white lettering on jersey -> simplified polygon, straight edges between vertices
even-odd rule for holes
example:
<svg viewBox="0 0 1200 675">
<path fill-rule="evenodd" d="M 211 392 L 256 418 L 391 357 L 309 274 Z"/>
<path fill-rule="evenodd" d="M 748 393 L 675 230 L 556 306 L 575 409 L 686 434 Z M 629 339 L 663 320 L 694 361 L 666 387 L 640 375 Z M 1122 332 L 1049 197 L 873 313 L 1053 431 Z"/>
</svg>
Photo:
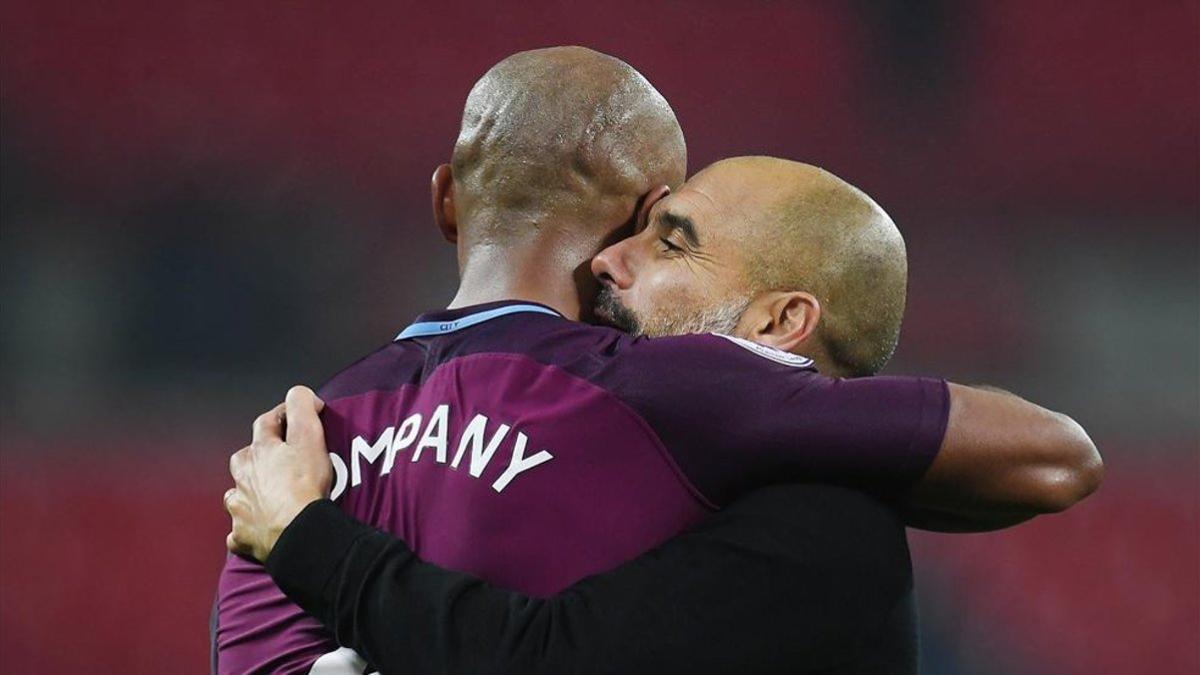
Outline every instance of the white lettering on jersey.
<svg viewBox="0 0 1200 675">
<path fill-rule="evenodd" d="M 338 455 L 334 453 L 328 453 L 334 470 L 335 478 L 334 485 L 331 492 L 330 499 L 334 500 L 338 499 L 347 487 L 347 476 L 348 472 L 344 460 Z"/>
<path fill-rule="evenodd" d="M 511 442 L 511 451 L 506 468 L 490 487 L 500 494 L 519 476 L 553 459 L 553 455 L 548 450 L 541 450 L 527 457 L 528 436 L 521 431 L 513 435 L 511 425 L 500 423 L 489 431 L 493 423 L 485 414 L 475 414 L 457 439 L 456 451 L 449 467 L 456 471 L 467 457 L 468 475 L 480 479 L 505 441 Z M 330 499 L 337 499 L 349 487 L 357 487 L 363 483 L 362 464 L 374 465 L 381 456 L 385 457 L 380 467 L 380 476 L 387 475 L 394 469 L 395 456 L 412 445 L 421 430 L 422 414 L 414 413 L 403 420 L 400 425 L 387 427 L 371 442 L 362 436 L 355 437 L 350 443 L 349 468 L 341 456 L 329 453 L 335 472 L 335 483 Z M 418 462 L 425 449 L 432 449 L 435 463 L 446 464 L 450 439 L 449 404 L 438 404 L 429 418 L 412 453 L 411 462 Z"/>
<path fill-rule="evenodd" d="M 510 429 L 506 424 L 502 423 L 484 447 L 484 437 L 489 419 L 485 415 L 476 414 L 465 430 L 459 442 L 456 454 L 450 467 L 457 470 L 469 443 L 471 447 L 469 470 L 471 476 L 478 478 L 486 467 Z"/>
<path fill-rule="evenodd" d="M 493 489 L 498 493 L 502 492 L 507 485 L 518 475 L 554 458 L 549 452 L 542 450 L 528 459 L 523 456 L 527 441 L 526 434 L 518 432 L 511 458 L 510 463 L 506 470 L 492 485 Z"/>
<path fill-rule="evenodd" d="M 422 418 L 421 414 L 415 413 L 404 420 L 395 434 L 394 439 L 389 449 L 381 474 L 385 475 L 389 473 L 393 467 L 397 452 L 410 446 L 417 436 Z"/>
<path fill-rule="evenodd" d="M 413 453 L 411 461 L 416 463 L 425 448 L 433 448 L 436 452 L 436 462 L 446 464 L 447 450 L 446 430 L 449 407 L 445 404 L 441 404 L 436 407 L 434 412 L 430 417 L 429 422 L 421 439 Z"/>
<path fill-rule="evenodd" d="M 360 437 L 355 438 L 351 445 L 351 486 L 358 486 L 362 481 L 361 475 L 360 458 L 366 459 L 368 463 L 373 463 L 389 449 L 393 441 L 394 427 L 387 427 L 380 435 L 374 443 L 370 445 Z M 382 473 L 387 473 L 386 466 Z"/>
<path fill-rule="evenodd" d="M 775 362 L 794 367 L 809 367 L 813 365 L 812 359 L 780 350 L 737 337 L 719 333 L 711 333 L 725 339 L 751 352 Z"/>
</svg>

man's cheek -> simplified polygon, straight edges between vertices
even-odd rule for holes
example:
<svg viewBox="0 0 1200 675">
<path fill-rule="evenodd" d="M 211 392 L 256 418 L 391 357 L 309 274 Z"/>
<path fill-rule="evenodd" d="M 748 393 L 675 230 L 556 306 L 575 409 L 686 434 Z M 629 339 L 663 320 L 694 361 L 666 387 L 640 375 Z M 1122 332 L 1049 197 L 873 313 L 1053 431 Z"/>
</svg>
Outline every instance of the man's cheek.
<svg viewBox="0 0 1200 675">
<path fill-rule="evenodd" d="M 661 269 L 643 279 L 644 282 L 639 289 L 642 302 L 657 304 L 668 300 L 677 293 L 677 285 L 674 277 Z"/>
<path fill-rule="evenodd" d="M 658 296 L 656 300 L 661 308 L 666 309 L 688 310 L 696 305 L 695 289 L 676 276 L 673 275 L 664 279 L 658 288 Z"/>
<path fill-rule="evenodd" d="M 642 288 L 640 292 L 630 299 L 630 309 L 643 318 L 655 316 L 662 312 L 669 301 L 669 294 L 665 294 L 662 289 L 651 284 Z"/>
</svg>

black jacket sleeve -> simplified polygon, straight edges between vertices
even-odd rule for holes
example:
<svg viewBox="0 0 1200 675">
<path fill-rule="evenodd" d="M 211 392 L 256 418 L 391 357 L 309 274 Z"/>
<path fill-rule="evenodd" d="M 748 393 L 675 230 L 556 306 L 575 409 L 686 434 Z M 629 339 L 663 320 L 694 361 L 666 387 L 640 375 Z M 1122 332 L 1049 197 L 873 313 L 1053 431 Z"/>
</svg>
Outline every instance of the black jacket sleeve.
<svg viewBox="0 0 1200 675">
<path fill-rule="evenodd" d="M 759 490 L 654 550 L 607 573 L 590 577 L 545 600 L 498 588 L 476 578 L 420 561 L 401 540 L 351 519 L 330 501 L 316 502 L 305 509 L 283 533 L 266 563 L 270 574 L 288 596 L 332 630 L 341 644 L 354 648 L 383 673 L 499 673 L 774 672 L 915 673 L 916 661 L 911 569 L 903 526 L 889 508 L 857 492 L 830 486 L 792 485 Z"/>
</svg>

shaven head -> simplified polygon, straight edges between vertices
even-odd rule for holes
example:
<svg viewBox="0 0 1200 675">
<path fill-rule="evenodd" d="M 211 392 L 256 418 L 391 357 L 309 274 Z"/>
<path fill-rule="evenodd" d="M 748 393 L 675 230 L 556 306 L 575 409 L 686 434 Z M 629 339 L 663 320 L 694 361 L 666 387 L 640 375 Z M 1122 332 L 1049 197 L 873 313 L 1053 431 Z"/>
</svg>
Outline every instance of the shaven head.
<svg viewBox="0 0 1200 675">
<path fill-rule="evenodd" d="M 877 374 L 889 361 L 897 345 L 906 302 L 907 266 L 905 245 L 900 232 L 886 212 L 864 192 L 835 175 L 816 166 L 768 157 L 730 159 L 731 165 L 760 176 L 764 204 L 754 226 L 756 236 L 748 238 L 745 273 L 754 292 L 804 290 L 814 294 L 821 303 L 821 317 L 815 334 L 832 366 L 850 376 Z"/>
<path fill-rule="evenodd" d="M 598 242 L 631 218 L 639 198 L 656 185 L 679 185 L 686 174 L 686 152 L 682 131 L 668 103 L 642 75 L 619 59 L 583 47 L 557 47 L 517 53 L 496 64 L 475 85 L 469 94 L 451 163 L 460 231 L 468 240 L 499 244 L 519 242 L 546 226 L 594 229 L 586 234 Z"/>
<path fill-rule="evenodd" d="M 867 194 L 819 167 L 770 157 L 741 157 L 714 163 L 654 205 L 643 228 L 632 237 L 607 248 L 593 260 L 592 270 L 603 285 L 597 304 L 598 316 L 635 333 L 659 335 L 707 331 L 727 333 L 814 358 L 824 372 L 842 376 L 873 375 L 885 366 L 896 346 L 905 305 L 907 267 L 904 240 L 888 215 Z"/>
</svg>

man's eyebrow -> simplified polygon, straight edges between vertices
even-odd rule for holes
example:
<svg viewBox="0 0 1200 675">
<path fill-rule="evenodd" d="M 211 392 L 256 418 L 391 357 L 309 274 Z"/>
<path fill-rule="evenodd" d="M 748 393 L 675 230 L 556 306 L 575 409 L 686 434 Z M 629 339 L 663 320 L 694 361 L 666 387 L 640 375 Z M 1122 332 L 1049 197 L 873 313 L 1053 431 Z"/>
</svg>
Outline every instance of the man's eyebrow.
<svg viewBox="0 0 1200 675">
<path fill-rule="evenodd" d="M 657 219 L 661 227 L 664 227 L 669 230 L 677 230 L 681 232 L 689 245 L 694 248 L 700 248 L 700 243 L 696 228 L 692 220 L 686 216 L 668 211 L 664 211 L 659 214 Z"/>
</svg>

